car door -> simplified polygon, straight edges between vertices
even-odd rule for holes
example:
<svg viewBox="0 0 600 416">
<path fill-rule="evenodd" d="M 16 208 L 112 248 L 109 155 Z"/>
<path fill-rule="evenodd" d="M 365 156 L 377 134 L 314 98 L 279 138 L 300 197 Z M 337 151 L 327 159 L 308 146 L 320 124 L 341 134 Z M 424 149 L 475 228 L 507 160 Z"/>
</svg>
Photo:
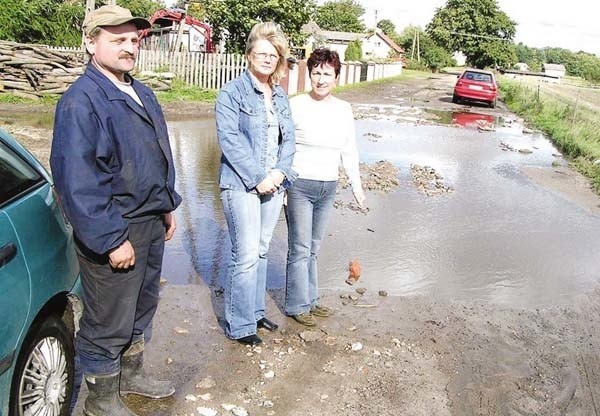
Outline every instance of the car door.
<svg viewBox="0 0 600 416">
<path fill-rule="evenodd" d="M 0 318 L 0 375 L 10 367 L 15 357 L 17 344 L 22 335 L 23 330 L 28 318 L 31 301 L 31 288 L 30 277 L 25 255 L 18 235 L 6 210 L 16 205 L 28 194 L 30 190 L 38 188 L 45 180 L 10 148 L 0 141 Z"/>
</svg>

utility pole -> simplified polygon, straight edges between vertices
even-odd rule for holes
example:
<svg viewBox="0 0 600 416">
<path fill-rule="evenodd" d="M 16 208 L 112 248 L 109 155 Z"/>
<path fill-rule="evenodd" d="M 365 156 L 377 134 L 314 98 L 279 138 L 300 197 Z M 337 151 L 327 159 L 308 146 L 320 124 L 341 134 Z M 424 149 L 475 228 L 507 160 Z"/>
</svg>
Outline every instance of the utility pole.
<svg viewBox="0 0 600 416">
<path fill-rule="evenodd" d="M 93 0 L 86 0 L 85 16 L 84 19 L 87 18 L 88 14 L 94 10 L 95 8 L 95 1 Z M 84 52 L 85 50 L 85 34 L 82 29 L 82 35 L 81 48 Z"/>
</svg>

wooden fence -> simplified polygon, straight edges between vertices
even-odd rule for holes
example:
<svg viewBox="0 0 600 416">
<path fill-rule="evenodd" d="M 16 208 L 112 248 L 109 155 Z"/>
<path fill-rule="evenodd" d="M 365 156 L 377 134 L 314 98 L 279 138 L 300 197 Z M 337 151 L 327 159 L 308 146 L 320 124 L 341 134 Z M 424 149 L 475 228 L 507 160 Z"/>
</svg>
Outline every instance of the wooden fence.
<svg viewBox="0 0 600 416">
<path fill-rule="evenodd" d="M 170 72 L 188 84 L 207 89 L 219 89 L 227 82 L 240 75 L 246 69 L 246 61 L 244 56 L 231 54 L 210 54 L 199 52 L 177 52 L 146 50 L 140 50 L 136 66 L 136 70 L 142 73 L 151 72 Z M 352 62 L 342 63 L 339 85 L 345 85 L 363 81 L 370 81 L 382 78 L 400 75 L 402 71 L 402 66 L 401 62 L 384 64 Z M 301 61 L 296 64 L 290 64 L 288 72 L 281 84 L 290 95 L 310 89 L 310 81 L 306 68 L 306 61 Z"/>
<path fill-rule="evenodd" d="M 0 93 L 18 92 L 33 97 L 49 93 L 62 93 L 76 78 L 83 70 L 87 61 L 86 52 L 79 48 L 59 48 L 42 45 L 24 45 L 13 43 L 6 43 L 5 47 L 0 47 Z M 245 56 L 230 54 L 214 54 L 198 52 L 174 52 L 150 50 L 142 49 L 139 53 L 136 65 L 135 77 L 157 90 L 170 89 L 170 80 L 175 77 L 190 85 L 197 86 L 204 89 L 220 89 L 224 84 L 240 75 L 247 66 Z M 339 85 L 345 85 L 399 75 L 403 72 L 401 63 L 379 64 L 371 63 L 347 62 L 342 64 Z M 295 63 L 289 63 L 286 76 L 281 80 L 282 87 L 290 94 L 296 94 L 310 89 L 310 81 L 307 71 L 306 60 Z M 68 78 L 61 78 L 59 86 L 53 67 L 58 66 L 65 71 L 66 62 L 70 62 L 77 67 L 68 69 Z M 41 59 L 33 61 L 31 55 L 33 51 L 40 55 L 57 55 L 61 62 L 55 62 L 58 58 L 44 66 Z M 27 59 L 20 57 L 21 53 L 28 54 Z"/>
</svg>

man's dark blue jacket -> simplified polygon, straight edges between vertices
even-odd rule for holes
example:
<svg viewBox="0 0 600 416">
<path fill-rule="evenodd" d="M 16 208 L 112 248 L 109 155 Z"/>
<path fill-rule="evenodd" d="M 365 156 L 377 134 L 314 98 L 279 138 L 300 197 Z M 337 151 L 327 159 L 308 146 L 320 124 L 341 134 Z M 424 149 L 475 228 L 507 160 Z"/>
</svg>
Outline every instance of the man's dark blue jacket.
<svg viewBox="0 0 600 416">
<path fill-rule="evenodd" d="M 90 62 L 84 74 L 68 89 L 57 105 L 50 162 L 56 188 L 66 215 L 72 225 L 77 239 L 93 252 L 103 254 L 120 245 L 128 238 L 128 224 L 173 211 L 181 203 L 181 198 L 174 189 L 175 172 L 166 123 L 161 109 L 153 92 L 138 81 L 132 80 L 132 85 L 145 107 L 140 106 L 129 96 L 120 90 Z"/>
</svg>

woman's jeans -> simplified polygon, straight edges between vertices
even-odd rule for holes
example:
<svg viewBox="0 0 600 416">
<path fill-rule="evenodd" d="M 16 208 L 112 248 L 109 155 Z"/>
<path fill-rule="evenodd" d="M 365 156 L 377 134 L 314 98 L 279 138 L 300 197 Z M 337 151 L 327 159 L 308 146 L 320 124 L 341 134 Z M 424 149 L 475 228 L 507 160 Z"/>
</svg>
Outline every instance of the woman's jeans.
<svg viewBox="0 0 600 416">
<path fill-rule="evenodd" d="M 288 315 L 296 315 L 308 312 L 318 303 L 318 282 L 317 259 L 327 220 L 332 207 L 336 192 L 337 181 L 325 181 L 298 179 L 288 191 L 286 217 L 288 225 L 288 252 L 286 274 L 286 292 L 284 312 Z"/>
<path fill-rule="evenodd" d="M 225 305 L 226 333 L 229 338 L 238 339 L 249 335 L 256 334 L 257 329 L 256 322 L 265 316 L 265 301 L 267 266 L 267 254 L 272 235 L 280 215 L 283 199 L 283 191 L 272 195 L 260 195 L 243 191 L 227 189 L 221 189 L 221 199 L 229 231 L 232 247 L 232 253 L 225 285 Z"/>
</svg>

